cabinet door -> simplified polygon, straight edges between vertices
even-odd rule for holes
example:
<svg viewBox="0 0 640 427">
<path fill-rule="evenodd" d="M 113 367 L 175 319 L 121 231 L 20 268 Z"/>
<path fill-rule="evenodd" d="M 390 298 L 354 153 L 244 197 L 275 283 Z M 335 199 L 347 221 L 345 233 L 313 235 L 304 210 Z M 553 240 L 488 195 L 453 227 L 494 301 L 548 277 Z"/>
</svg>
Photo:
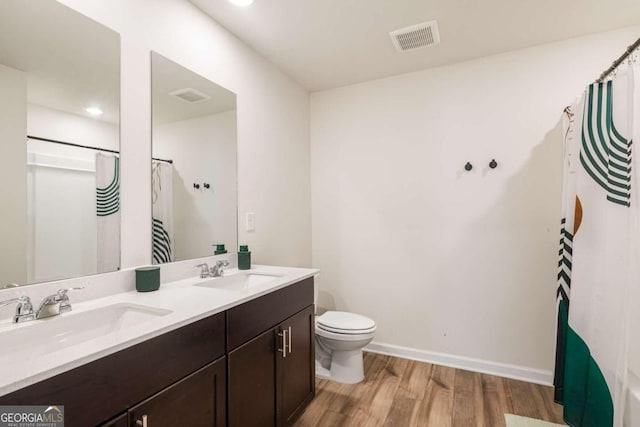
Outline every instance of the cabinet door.
<svg viewBox="0 0 640 427">
<path fill-rule="evenodd" d="M 199 370 L 134 407 L 129 412 L 129 427 L 165 427 L 186 426 L 193 427 L 216 426 L 223 427 L 226 423 L 226 361 L 224 357 Z"/>
<path fill-rule="evenodd" d="M 277 379 L 278 421 L 278 426 L 290 426 L 313 398 L 315 394 L 315 342 L 314 313 L 313 306 L 309 306 L 291 317 L 278 326 L 279 333 L 278 340 L 285 338 L 287 346 L 286 355 L 279 352 L 276 356 Z"/>
<path fill-rule="evenodd" d="M 266 332 L 234 350 L 228 354 L 228 419 L 230 427 L 265 427 L 274 426 L 276 422 L 275 387 L 275 364 L 274 360 L 275 346 L 275 331 L 272 327 Z"/>
<path fill-rule="evenodd" d="M 105 423 L 100 425 L 100 427 L 128 427 L 128 415 L 127 413 L 123 413 L 123 414 Z"/>
</svg>

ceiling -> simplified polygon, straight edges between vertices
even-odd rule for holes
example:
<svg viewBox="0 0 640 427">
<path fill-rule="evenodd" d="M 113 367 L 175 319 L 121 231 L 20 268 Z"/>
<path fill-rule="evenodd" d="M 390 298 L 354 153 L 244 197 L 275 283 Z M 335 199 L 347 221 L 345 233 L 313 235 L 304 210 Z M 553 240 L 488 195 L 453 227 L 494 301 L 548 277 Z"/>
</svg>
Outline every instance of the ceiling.
<svg viewBox="0 0 640 427">
<path fill-rule="evenodd" d="M 30 103 L 78 115 L 88 116 L 84 108 L 92 106 L 101 108 L 105 113 L 99 119 L 116 124 L 119 120 L 120 38 L 117 33 L 66 7 L 55 1 L 47 0 L 1 0 L 0 5 L 0 63 L 27 73 L 27 98 Z"/>
<path fill-rule="evenodd" d="M 234 6 L 227 0 L 189 0 L 309 90 L 316 91 L 424 69 L 579 36 L 640 24 L 640 0 L 537 0 L 533 1 L 489 0 L 256 0 L 252 6 L 241 8 Z M 438 21 L 442 43 L 432 47 L 401 53 L 394 49 L 388 34 L 392 30 L 434 19 Z"/>
<path fill-rule="evenodd" d="M 156 53 L 152 51 L 152 105 L 154 125 L 215 114 L 236 109 L 236 94 Z M 171 95 L 171 92 L 187 88 L 193 89 L 210 97 L 211 98 L 198 102 L 190 103 Z"/>
</svg>

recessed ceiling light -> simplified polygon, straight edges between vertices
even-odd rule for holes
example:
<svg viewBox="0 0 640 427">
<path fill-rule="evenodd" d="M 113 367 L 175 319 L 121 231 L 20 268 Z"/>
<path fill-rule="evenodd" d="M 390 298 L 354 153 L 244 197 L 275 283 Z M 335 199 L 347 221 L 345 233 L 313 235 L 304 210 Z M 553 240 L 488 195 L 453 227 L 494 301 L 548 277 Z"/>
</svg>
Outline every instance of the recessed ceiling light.
<svg viewBox="0 0 640 427">
<path fill-rule="evenodd" d="M 103 112 L 100 108 L 94 107 L 89 107 L 85 109 L 86 112 L 93 116 L 99 116 L 103 114 Z"/>
<path fill-rule="evenodd" d="M 243 7 L 251 5 L 254 1 L 255 0 L 228 0 L 233 4 L 237 6 L 242 7 Z"/>
</svg>

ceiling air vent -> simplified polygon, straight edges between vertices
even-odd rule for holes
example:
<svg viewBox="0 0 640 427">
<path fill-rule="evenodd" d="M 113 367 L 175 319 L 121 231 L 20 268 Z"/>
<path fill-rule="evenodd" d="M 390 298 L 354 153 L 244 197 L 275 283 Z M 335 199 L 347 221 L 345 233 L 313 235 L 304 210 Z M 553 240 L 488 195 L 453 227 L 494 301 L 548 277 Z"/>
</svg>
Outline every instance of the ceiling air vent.
<svg viewBox="0 0 640 427">
<path fill-rule="evenodd" d="M 395 30 L 389 33 L 393 43 L 398 51 L 403 52 L 417 49 L 435 45 L 440 42 L 440 37 L 436 20 L 431 21 Z"/>
<path fill-rule="evenodd" d="M 182 100 L 186 102 L 193 103 L 200 102 L 211 98 L 207 95 L 201 92 L 191 88 L 183 88 L 185 89 L 180 89 L 169 93 L 169 94 Z"/>
</svg>

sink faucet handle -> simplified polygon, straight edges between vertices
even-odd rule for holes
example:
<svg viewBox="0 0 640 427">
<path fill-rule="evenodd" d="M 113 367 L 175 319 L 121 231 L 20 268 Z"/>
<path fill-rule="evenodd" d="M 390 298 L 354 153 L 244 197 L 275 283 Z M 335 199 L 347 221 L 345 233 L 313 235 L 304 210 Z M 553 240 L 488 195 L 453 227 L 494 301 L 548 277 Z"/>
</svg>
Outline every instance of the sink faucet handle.
<svg viewBox="0 0 640 427">
<path fill-rule="evenodd" d="M 82 290 L 86 287 L 81 286 L 79 287 L 73 287 L 60 289 L 57 293 L 59 297 L 60 305 L 60 312 L 70 311 L 71 307 L 67 293 L 73 291 Z"/>
<path fill-rule="evenodd" d="M 16 313 L 14 317 L 14 322 L 17 323 L 29 320 L 34 320 L 35 316 L 32 304 L 30 298 L 26 296 L 19 297 L 19 302 L 16 308 Z"/>
<path fill-rule="evenodd" d="M 200 277 L 201 278 L 205 278 L 209 277 L 209 275 L 210 271 L 207 263 L 202 263 L 195 266 L 201 268 Z"/>
<path fill-rule="evenodd" d="M 86 288 L 83 286 L 79 286 L 81 287 L 74 287 L 59 289 L 57 292 L 58 294 L 62 296 L 66 296 L 67 293 L 71 291 L 82 290 Z"/>
<path fill-rule="evenodd" d="M 30 299 L 27 295 L 26 297 L 25 295 L 14 298 L 8 300 L 0 301 L 0 306 L 3 306 L 8 305 L 13 303 L 17 303 L 21 304 L 28 303 L 30 304 Z"/>
<path fill-rule="evenodd" d="M 13 303 L 17 303 L 16 311 L 12 321 L 15 323 L 17 323 L 29 320 L 33 320 L 35 316 L 34 315 L 33 308 L 29 296 L 22 296 L 0 302 L 0 306 L 8 305 Z"/>
<path fill-rule="evenodd" d="M 225 267 L 229 265 L 229 264 L 228 260 L 219 260 L 218 262 L 217 260 L 215 266 L 211 268 L 211 276 L 214 277 L 219 277 L 224 275 L 224 272 L 223 267 Z"/>
</svg>

